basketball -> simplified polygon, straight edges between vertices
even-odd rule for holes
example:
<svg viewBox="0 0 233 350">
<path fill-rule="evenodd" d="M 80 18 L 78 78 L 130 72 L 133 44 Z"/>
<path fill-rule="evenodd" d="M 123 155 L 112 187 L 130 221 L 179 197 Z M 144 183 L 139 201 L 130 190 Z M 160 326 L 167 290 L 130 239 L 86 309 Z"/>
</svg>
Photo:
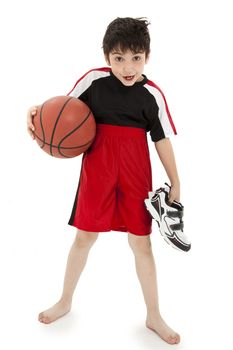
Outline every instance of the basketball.
<svg viewBox="0 0 233 350">
<path fill-rule="evenodd" d="M 41 105 L 37 107 L 37 112 L 33 120 L 35 128 L 34 134 L 35 138 L 41 149 L 50 155 L 59 158 L 73 158 L 85 152 L 90 146 L 95 138 L 96 126 L 94 117 L 88 106 L 83 102 L 75 97 L 65 96 L 57 96 L 47 100 Z"/>
</svg>

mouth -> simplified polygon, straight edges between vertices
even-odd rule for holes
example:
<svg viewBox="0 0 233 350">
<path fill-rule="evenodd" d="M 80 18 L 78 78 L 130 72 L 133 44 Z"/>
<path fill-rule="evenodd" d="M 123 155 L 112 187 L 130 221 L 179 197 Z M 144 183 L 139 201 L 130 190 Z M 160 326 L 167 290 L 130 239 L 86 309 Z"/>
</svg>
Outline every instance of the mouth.
<svg viewBox="0 0 233 350">
<path fill-rule="evenodd" d="M 123 76 L 124 80 L 128 81 L 129 82 L 133 80 L 135 76 L 136 75 L 133 75 L 129 76 Z"/>
</svg>

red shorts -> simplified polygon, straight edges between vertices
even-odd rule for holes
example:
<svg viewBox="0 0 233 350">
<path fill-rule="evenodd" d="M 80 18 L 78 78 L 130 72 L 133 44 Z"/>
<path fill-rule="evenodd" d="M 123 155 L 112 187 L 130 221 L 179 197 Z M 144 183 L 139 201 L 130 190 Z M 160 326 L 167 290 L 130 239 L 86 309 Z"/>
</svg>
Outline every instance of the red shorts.
<svg viewBox="0 0 233 350">
<path fill-rule="evenodd" d="M 151 234 L 152 219 L 145 207 L 144 199 L 148 197 L 148 191 L 152 191 L 152 175 L 149 151 L 147 142 L 146 131 L 141 128 L 103 124 L 97 124 L 97 130 L 95 139 L 92 145 L 83 155 L 79 183 L 73 208 L 69 224 L 85 231 L 101 232 L 112 231 L 110 230 L 128 232 L 139 236 Z"/>
</svg>

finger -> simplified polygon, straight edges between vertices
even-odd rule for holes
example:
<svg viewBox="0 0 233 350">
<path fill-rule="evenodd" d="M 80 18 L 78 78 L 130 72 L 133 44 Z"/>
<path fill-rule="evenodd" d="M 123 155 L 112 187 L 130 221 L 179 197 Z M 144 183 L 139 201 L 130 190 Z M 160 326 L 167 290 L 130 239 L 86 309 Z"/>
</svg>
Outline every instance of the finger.
<svg viewBox="0 0 233 350">
<path fill-rule="evenodd" d="M 172 204 L 174 200 L 174 197 L 173 196 L 169 196 L 169 199 L 168 200 L 170 204 Z"/>
<path fill-rule="evenodd" d="M 36 113 L 37 111 L 38 106 L 33 106 L 28 110 L 31 112 Z"/>
<path fill-rule="evenodd" d="M 34 132 L 35 128 L 33 124 L 29 123 L 27 123 L 27 131 L 32 138 L 34 139 L 35 137 Z"/>
<path fill-rule="evenodd" d="M 28 111 L 27 115 L 27 119 L 32 119 L 32 115 L 34 117 L 36 115 L 37 111 L 37 106 L 33 106 L 35 107 L 31 107 Z"/>
<path fill-rule="evenodd" d="M 28 132 L 32 139 L 36 139 L 35 138 L 34 132 L 33 132 L 29 129 L 28 128 Z"/>
<path fill-rule="evenodd" d="M 35 127 L 33 123 L 31 122 L 33 121 L 28 120 L 27 125 L 28 131 L 31 132 L 31 131 L 35 131 Z"/>
<path fill-rule="evenodd" d="M 34 141 L 35 137 L 34 133 L 30 132 L 29 133 L 29 134 Z"/>
<path fill-rule="evenodd" d="M 28 118 L 32 117 L 31 116 L 31 114 L 35 114 L 37 110 L 37 109 L 35 106 L 30 108 L 29 109 L 27 113 Z"/>
<path fill-rule="evenodd" d="M 32 129 L 30 130 L 35 131 L 35 128 L 33 123 L 33 119 L 35 116 L 37 112 L 37 107 L 35 106 L 33 107 L 28 110 L 27 117 L 27 125 L 28 129 Z"/>
<path fill-rule="evenodd" d="M 28 123 L 28 129 L 32 131 L 35 131 L 35 127 L 34 124 L 30 123 Z"/>
</svg>

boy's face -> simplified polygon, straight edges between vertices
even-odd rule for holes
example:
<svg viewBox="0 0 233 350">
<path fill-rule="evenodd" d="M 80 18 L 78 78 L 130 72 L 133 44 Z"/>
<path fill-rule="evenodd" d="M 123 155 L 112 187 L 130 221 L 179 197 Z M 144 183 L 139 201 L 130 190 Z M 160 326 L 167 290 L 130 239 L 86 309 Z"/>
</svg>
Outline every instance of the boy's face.
<svg viewBox="0 0 233 350">
<path fill-rule="evenodd" d="M 109 56 L 105 56 L 106 62 L 111 66 L 112 72 L 125 86 L 132 86 L 136 82 L 141 81 L 143 78 L 142 74 L 144 69 L 144 65 L 148 62 L 149 57 L 146 58 L 145 52 L 134 53 L 129 50 L 122 52 L 119 48 L 110 52 Z"/>
</svg>

